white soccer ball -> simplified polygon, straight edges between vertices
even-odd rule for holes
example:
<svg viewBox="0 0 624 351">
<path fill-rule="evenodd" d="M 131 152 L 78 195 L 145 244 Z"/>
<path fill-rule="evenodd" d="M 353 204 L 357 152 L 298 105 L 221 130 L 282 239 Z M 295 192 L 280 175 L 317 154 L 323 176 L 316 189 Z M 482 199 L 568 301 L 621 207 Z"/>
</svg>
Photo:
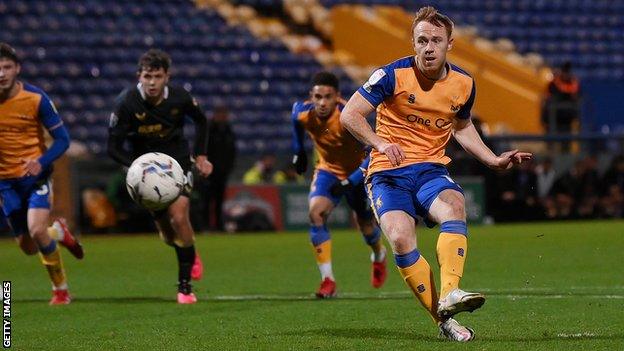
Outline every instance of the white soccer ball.
<svg viewBox="0 0 624 351">
<path fill-rule="evenodd" d="M 173 158 L 163 153 L 151 152 L 143 155 L 134 160 L 127 172 L 126 179 L 127 190 L 134 201 L 146 208 L 153 211 L 163 209 L 167 207 L 178 198 L 181 193 L 184 186 L 184 174 L 182 169 L 178 162 Z"/>
</svg>

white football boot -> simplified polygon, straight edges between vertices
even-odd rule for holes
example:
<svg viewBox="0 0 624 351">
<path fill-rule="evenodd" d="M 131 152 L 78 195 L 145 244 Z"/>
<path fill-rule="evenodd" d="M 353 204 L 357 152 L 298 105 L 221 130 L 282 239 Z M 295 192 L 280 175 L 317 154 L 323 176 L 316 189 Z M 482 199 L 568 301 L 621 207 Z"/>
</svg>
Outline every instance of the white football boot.
<svg viewBox="0 0 624 351">
<path fill-rule="evenodd" d="M 475 333 L 473 329 L 463 326 L 454 319 L 450 318 L 439 324 L 439 337 L 452 341 L 467 342 L 473 340 L 475 336 Z"/>
<path fill-rule="evenodd" d="M 458 313 L 466 311 L 471 312 L 481 307 L 485 301 L 485 297 L 483 294 L 466 292 L 460 289 L 454 289 L 445 297 L 439 300 L 437 313 L 440 318 L 444 319 L 449 318 Z"/>
</svg>

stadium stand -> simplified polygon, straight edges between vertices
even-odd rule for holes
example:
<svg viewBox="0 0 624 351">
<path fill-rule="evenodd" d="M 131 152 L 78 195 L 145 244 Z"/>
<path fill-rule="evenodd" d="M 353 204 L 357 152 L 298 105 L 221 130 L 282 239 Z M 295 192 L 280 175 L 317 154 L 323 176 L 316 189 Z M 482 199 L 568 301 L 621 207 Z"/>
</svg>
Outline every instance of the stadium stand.
<svg viewBox="0 0 624 351">
<path fill-rule="evenodd" d="M 578 75 L 582 80 L 587 78 L 616 81 L 624 79 L 624 45 L 621 41 L 624 37 L 624 3 L 607 1 L 588 1 L 584 0 L 562 1 L 505 0 L 495 1 L 442 0 L 434 2 L 437 7 L 456 21 L 460 25 L 470 25 L 478 27 L 478 35 L 491 39 L 510 38 L 520 53 L 536 52 L 542 54 L 551 66 L 558 66 L 567 61 L 571 61 Z M 388 5 L 400 6 L 412 11 L 431 1 L 383 0 L 319 0 L 324 6 L 331 7 L 339 4 Z M 257 1 L 247 0 L 252 3 Z"/>
<path fill-rule="evenodd" d="M 217 105 L 226 105 L 233 113 L 235 131 L 239 137 L 237 146 L 241 153 L 262 153 L 268 150 L 286 152 L 290 150 L 290 126 L 288 122 L 293 99 L 307 95 L 307 83 L 312 74 L 323 67 L 309 54 L 293 54 L 279 41 L 257 39 L 243 26 L 229 26 L 215 10 L 199 9 L 190 1 L 156 1 L 157 6 L 145 6 L 149 1 L 102 2 L 94 0 L 54 2 L 39 0 L 9 0 L 0 4 L 0 19 L 6 28 L 0 35 L 0 41 L 10 42 L 24 54 L 23 79 L 41 87 L 48 92 L 59 108 L 74 140 L 85 143 L 89 151 L 95 154 L 104 154 L 108 119 L 114 99 L 123 88 L 135 82 L 136 62 L 141 53 L 151 47 L 159 47 L 171 53 L 174 63 L 173 82 L 191 90 L 208 112 Z M 355 86 L 340 69 L 336 72 L 347 84 L 343 85 L 345 93 L 355 91 Z"/>
</svg>

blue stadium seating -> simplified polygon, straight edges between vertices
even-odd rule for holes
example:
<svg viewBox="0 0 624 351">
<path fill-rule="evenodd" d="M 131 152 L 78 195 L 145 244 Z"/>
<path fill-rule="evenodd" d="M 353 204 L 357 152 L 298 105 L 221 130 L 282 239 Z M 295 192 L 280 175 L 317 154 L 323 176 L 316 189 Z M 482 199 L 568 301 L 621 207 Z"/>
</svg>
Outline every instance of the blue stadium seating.
<svg viewBox="0 0 624 351">
<path fill-rule="evenodd" d="M 136 63 L 140 55 L 150 47 L 159 47 L 170 53 L 174 61 L 173 83 L 183 86 L 193 94 L 207 111 L 218 105 L 227 105 L 232 112 L 235 131 L 240 134 L 238 148 L 241 153 L 290 152 L 290 112 L 294 99 L 306 98 L 310 76 L 323 68 L 309 55 L 294 55 L 280 42 L 273 40 L 265 41 L 257 39 L 243 26 L 231 27 L 214 11 L 197 9 L 190 1 L 164 1 L 130 0 L 122 2 L 83 1 L 7 0 L 0 3 L 0 20 L 4 30 L 0 31 L 0 41 L 5 41 L 16 47 L 24 57 L 22 79 L 44 89 L 54 100 L 69 128 L 72 138 L 83 142 L 95 154 L 105 153 L 108 119 L 116 96 L 123 88 L 135 84 Z M 356 88 L 342 70 L 335 71 L 343 82 L 343 94 L 351 94 Z"/>
<path fill-rule="evenodd" d="M 457 0 L 421 1 L 397 0 L 319 0 L 323 5 L 329 7 L 345 3 L 355 3 L 367 5 L 397 5 L 413 11 L 424 5 L 432 4 L 451 17 L 459 25 L 476 25 L 480 35 L 492 39 L 503 37 L 512 39 L 521 53 L 534 52 L 542 54 L 550 65 L 558 66 L 567 60 L 571 61 L 580 79 L 591 79 L 617 81 L 624 79 L 624 43 L 624 1 L 592 0 L 492 0 L 479 1 Z M 247 3 L 259 2 L 251 0 L 238 0 Z"/>
</svg>

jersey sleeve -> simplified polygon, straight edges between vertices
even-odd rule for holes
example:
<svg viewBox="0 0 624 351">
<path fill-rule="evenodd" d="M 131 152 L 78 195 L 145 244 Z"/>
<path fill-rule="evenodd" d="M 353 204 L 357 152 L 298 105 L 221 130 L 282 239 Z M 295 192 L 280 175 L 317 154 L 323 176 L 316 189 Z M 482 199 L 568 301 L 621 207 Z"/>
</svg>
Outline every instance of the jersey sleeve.
<svg viewBox="0 0 624 351">
<path fill-rule="evenodd" d="M 129 155 L 129 153 L 124 150 L 124 143 L 130 131 L 130 117 L 124 104 L 126 94 L 123 91 L 117 98 L 115 102 L 115 107 L 110 116 L 109 125 L 109 134 L 107 150 L 111 158 L 123 165 L 130 166 L 133 160 Z"/>
<path fill-rule="evenodd" d="M 113 111 L 110 116 L 109 121 L 109 134 L 111 135 L 118 136 L 124 138 L 126 137 L 129 131 L 130 127 L 130 115 L 127 111 L 127 109 L 125 106 L 125 101 L 126 93 L 122 92 L 115 100 L 115 106 Z"/>
<path fill-rule="evenodd" d="M 471 110 L 473 106 L 475 98 L 476 90 L 475 83 L 473 79 L 472 81 L 472 85 L 471 92 L 469 97 L 465 103 L 456 114 L 456 117 L 460 119 L 469 119 L 471 116 Z"/>
<path fill-rule="evenodd" d="M 206 155 L 207 151 L 208 141 L 208 123 L 204 113 L 199 104 L 197 100 L 187 93 L 188 97 L 185 110 L 186 115 L 192 119 L 195 125 L 195 139 L 194 143 L 193 152 L 195 156 L 200 155 Z"/>
<path fill-rule="evenodd" d="M 70 140 L 69 134 L 62 121 L 53 103 L 45 93 L 41 92 L 41 99 L 39 107 L 39 117 L 42 123 L 48 130 L 53 139 L 53 143 L 52 144 L 39 159 L 40 164 L 45 168 L 49 166 L 65 152 L 69 146 Z"/>
<path fill-rule="evenodd" d="M 300 102 L 296 102 L 293 106 L 292 114 L 291 119 L 293 126 L 293 130 L 292 128 L 293 133 L 292 138 L 293 136 L 293 150 L 294 154 L 297 154 L 304 150 L 304 144 L 305 132 L 303 127 L 301 123 L 298 119 L 299 113 L 301 112 L 301 108 L 302 104 Z"/>
<path fill-rule="evenodd" d="M 43 124 L 48 130 L 51 128 L 56 127 L 62 124 L 62 121 L 60 117 L 56 108 L 50 99 L 45 93 L 41 92 L 41 99 L 38 112 L 39 118 Z"/>
<path fill-rule="evenodd" d="M 386 66 L 378 69 L 374 72 L 358 91 L 365 99 L 375 107 L 382 103 L 387 98 L 393 96 L 394 92 L 395 82 L 394 70 Z"/>
</svg>

